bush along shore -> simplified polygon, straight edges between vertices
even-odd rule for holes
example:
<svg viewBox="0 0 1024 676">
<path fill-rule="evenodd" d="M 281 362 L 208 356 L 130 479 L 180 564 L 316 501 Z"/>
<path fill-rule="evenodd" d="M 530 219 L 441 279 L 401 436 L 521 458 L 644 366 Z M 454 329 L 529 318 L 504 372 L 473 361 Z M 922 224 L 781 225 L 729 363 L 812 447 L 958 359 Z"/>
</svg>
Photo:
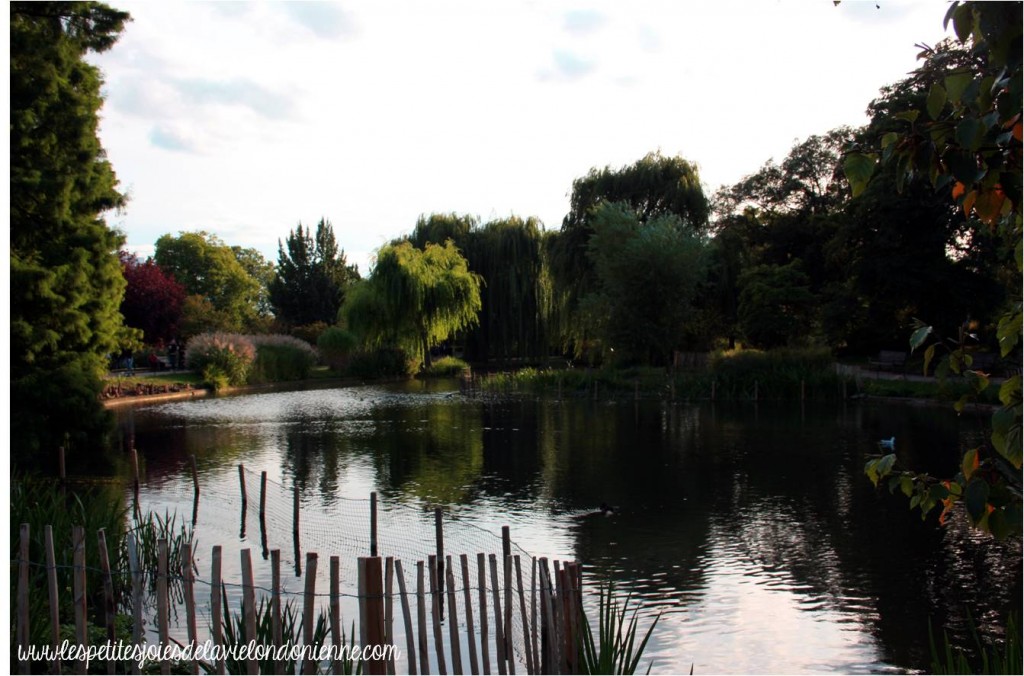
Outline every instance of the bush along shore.
<svg viewBox="0 0 1024 676">
<path fill-rule="evenodd" d="M 911 379 L 903 377 L 873 378 L 874 373 L 836 363 L 827 350 L 778 350 L 767 352 L 747 350 L 712 354 L 706 362 L 694 368 L 672 370 L 648 367 L 539 369 L 527 368 L 510 372 L 499 372 L 464 380 L 465 389 L 480 396 L 525 394 L 570 398 L 624 399 L 635 398 L 689 401 L 793 400 L 894 399 L 948 405 L 972 390 L 968 383 L 955 380 Z M 994 382 L 976 398 L 974 405 L 998 405 L 999 381 Z"/>
</svg>

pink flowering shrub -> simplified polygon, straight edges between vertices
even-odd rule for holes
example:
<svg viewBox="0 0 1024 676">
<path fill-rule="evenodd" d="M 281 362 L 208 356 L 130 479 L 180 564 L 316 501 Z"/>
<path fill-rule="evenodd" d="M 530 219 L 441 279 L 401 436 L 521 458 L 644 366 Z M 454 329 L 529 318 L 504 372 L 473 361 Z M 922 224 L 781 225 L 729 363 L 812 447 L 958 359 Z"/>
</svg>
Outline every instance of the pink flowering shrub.
<svg viewBox="0 0 1024 676">
<path fill-rule="evenodd" d="M 194 337 L 189 341 L 186 351 L 186 364 L 188 368 L 200 372 L 207 381 L 217 389 L 222 385 L 238 386 L 246 383 L 257 354 L 257 350 L 250 336 L 220 332 L 203 334 Z"/>
</svg>

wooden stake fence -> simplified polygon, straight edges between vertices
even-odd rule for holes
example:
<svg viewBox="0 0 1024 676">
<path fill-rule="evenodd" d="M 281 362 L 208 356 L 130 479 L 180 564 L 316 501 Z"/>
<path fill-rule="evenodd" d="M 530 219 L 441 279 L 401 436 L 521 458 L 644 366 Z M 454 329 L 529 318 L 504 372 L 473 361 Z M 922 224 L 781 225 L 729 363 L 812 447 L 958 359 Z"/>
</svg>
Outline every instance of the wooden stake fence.
<svg viewBox="0 0 1024 676">
<path fill-rule="evenodd" d="M 433 661 L 439 674 L 491 673 L 493 656 L 497 674 L 513 676 L 520 667 L 527 673 L 571 673 L 575 670 L 581 601 L 581 576 L 579 564 L 555 562 L 553 575 L 547 559 L 532 559 L 529 602 L 520 555 L 511 555 L 511 534 L 503 527 L 502 573 L 495 554 L 477 553 L 476 596 L 467 555 L 447 555 L 416 562 L 416 623 L 402 561 L 372 556 L 358 558 L 359 646 L 394 645 L 395 595 L 400 606 L 406 656 L 399 665 L 385 655 L 363 664 L 365 674 L 430 673 Z M 180 567 L 170 570 L 168 540 L 157 539 L 155 582 L 155 604 L 145 598 L 143 568 L 136 534 L 128 533 L 127 538 L 134 644 L 144 644 L 143 609 L 156 607 L 155 633 L 160 646 L 172 645 L 170 621 L 172 579 L 178 600 L 184 607 L 184 628 L 189 642 L 200 642 L 195 594 L 197 557 L 190 541 L 180 547 Z M 225 646 L 224 627 L 233 613 L 224 605 L 223 554 L 220 545 L 212 547 L 210 575 L 210 640 L 216 646 Z M 77 641 L 85 645 L 87 633 L 85 533 L 82 527 L 73 528 L 73 603 Z M 299 633 L 303 644 L 312 646 L 320 602 L 316 590 L 318 553 L 306 553 Z M 234 640 L 256 641 L 258 585 L 254 576 L 251 549 L 240 549 L 241 599 L 244 635 Z M 22 524 L 17 595 L 17 645 L 27 647 L 30 584 L 29 527 Z M 102 583 L 103 619 L 107 640 L 116 640 L 114 618 L 118 610 L 105 530 L 97 533 L 98 556 Z M 329 643 L 343 645 L 344 623 L 341 614 L 341 558 L 334 554 L 330 559 L 328 603 Z M 52 626 L 51 643 L 59 643 L 59 590 L 52 527 L 45 527 L 47 598 Z M 271 585 L 268 611 L 273 647 L 284 646 L 281 599 L 281 550 L 271 550 Z M 301 665 L 301 674 L 315 673 L 320 666 L 308 652 Z M 252 655 L 243 666 L 248 673 L 259 673 L 261 666 Z M 190 673 L 199 673 L 201 665 L 195 659 L 182 666 Z M 215 673 L 225 673 L 226 664 L 222 661 L 208 666 Z M 123 673 L 122 668 L 112 662 L 104 666 L 109 673 Z M 334 673 L 342 672 L 341 660 L 327 666 Z M 29 673 L 30 665 L 19 661 L 18 673 Z M 63 665 L 51 661 L 48 671 L 58 673 Z M 169 674 L 172 664 L 161 661 L 160 672 Z M 449 609 L 446 620 L 440 615 L 444 599 Z M 279 673 L 286 667 L 275 659 L 272 668 Z M 461 576 L 462 613 L 459 608 L 459 572 Z M 85 664 L 74 664 L 75 672 L 84 673 Z M 430 597 L 430 614 L 427 618 L 427 592 Z"/>
</svg>

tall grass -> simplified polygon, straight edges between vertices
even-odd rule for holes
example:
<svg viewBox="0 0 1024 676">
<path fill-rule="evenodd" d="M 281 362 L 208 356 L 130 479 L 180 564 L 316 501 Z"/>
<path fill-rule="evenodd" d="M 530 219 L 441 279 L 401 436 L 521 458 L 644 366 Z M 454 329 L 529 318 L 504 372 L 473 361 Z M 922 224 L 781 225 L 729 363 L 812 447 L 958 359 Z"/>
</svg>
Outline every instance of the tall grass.
<svg viewBox="0 0 1024 676">
<path fill-rule="evenodd" d="M 470 369 L 469 364 L 462 360 L 451 356 L 446 356 L 434 361 L 429 368 L 422 369 L 419 374 L 422 377 L 433 377 L 437 378 L 456 377 L 461 375 Z"/>
<path fill-rule="evenodd" d="M 295 337 L 283 335 L 267 335 L 251 337 L 256 348 L 256 355 L 248 381 L 252 383 L 277 382 L 293 380 L 301 380 L 307 378 L 318 357 L 317 351 L 308 343 Z"/>
<path fill-rule="evenodd" d="M 947 633 L 943 632 L 944 645 L 941 653 L 937 648 L 931 624 L 929 621 L 929 643 L 931 654 L 931 672 L 937 674 L 1024 674 L 1024 649 L 1018 620 L 1015 613 L 1011 613 L 1006 622 L 1005 641 L 1002 646 L 984 645 L 975 624 L 969 615 L 969 624 L 976 651 L 974 655 L 959 647 L 953 647 Z"/>
<path fill-rule="evenodd" d="M 799 399 L 802 395 L 809 399 L 827 399 L 837 397 L 841 391 L 842 377 L 836 373 L 833 359 L 827 350 L 782 350 L 765 352 L 749 351 L 715 354 L 705 370 L 679 372 L 672 374 L 661 368 L 643 367 L 563 370 L 526 368 L 515 372 L 494 374 L 482 379 L 481 388 L 495 392 L 526 392 L 552 394 L 560 390 L 564 397 L 591 396 L 596 385 L 600 397 L 622 397 L 637 394 L 646 398 L 669 398 L 673 396 L 681 400 L 702 400 L 714 397 L 720 400 L 740 400 L 756 398 L 763 400 Z"/>
<path fill-rule="evenodd" d="M 629 596 L 620 605 L 614 594 L 613 586 L 610 584 L 599 589 L 598 629 L 596 637 L 585 612 L 581 610 L 578 633 L 579 657 L 579 668 L 583 674 L 635 674 L 644 651 L 661 615 L 656 617 L 638 644 L 636 640 L 638 627 L 638 610 L 634 610 L 627 621 Z M 648 674 L 654 663 L 648 665 Z"/>
</svg>

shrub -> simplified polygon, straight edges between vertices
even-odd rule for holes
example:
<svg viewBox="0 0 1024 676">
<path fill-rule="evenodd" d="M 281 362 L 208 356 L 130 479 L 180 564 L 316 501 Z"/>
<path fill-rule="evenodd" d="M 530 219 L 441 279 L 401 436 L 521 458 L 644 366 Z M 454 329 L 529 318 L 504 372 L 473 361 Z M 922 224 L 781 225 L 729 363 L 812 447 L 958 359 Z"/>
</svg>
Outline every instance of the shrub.
<svg viewBox="0 0 1024 676">
<path fill-rule="evenodd" d="M 250 337 L 237 334 L 223 333 L 207 333 L 194 337 L 189 341 L 186 351 L 186 366 L 206 375 L 209 366 L 215 367 L 227 380 L 227 384 L 235 386 L 245 384 L 256 356 L 256 349 Z"/>
<path fill-rule="evenodd" d="M 410 377 L 415 373 L 418 367 L 418 361 L 410 358 L 408 354 L 400 348 L 379 348 L 374 350 L 367 350 L 359 351 L 352 355 L 347 371 L 349 375 L 360 378 L 405 377 Z"/>
<path fill-rule="evenodd" d="M 455 377 L 460 375 L 470 369 L 469 365 L 464 361 L 455 357 L 447 356 L 434 361 L 430 367 L 422 370 L 419 374 L 426 377 Z"/>
<path fill-rule="evenodd" d="M 331 327 L 326 323 L 322 321 L 319 321 L 295 327 L 290 330 L 291 335 L 304 341 L 312 345 L 318 345 L 319 339 L 322 334 Z"/>
<path fill-rule="evenodd" d="M 306 379 L 317 360 L 317 351 L 303 340 L 290 336 L 277 334 L 275 335 L 253 336 L 252 341 L 256 347 L 256 358 L 250 377 L 250 382 L 273 382 Z"/>
<path fill-rule="evenodd" d="M 343 370 L 346 366 L 352 353 L 356 348 L 358 341 L 353 333 L 339 327 L 330 327 L 321 333 L 317 341 L 317 346 L 323 359 L 327 365 L 334 369 Z"/>
</svg>

